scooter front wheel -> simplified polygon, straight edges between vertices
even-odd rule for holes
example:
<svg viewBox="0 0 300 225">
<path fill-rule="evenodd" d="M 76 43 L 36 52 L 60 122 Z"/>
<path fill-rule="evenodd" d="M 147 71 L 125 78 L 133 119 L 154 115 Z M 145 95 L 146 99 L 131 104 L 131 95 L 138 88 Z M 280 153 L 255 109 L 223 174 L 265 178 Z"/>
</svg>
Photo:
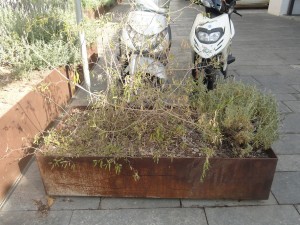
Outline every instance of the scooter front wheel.
<svg viewBox="0 0 300 225">
<path fill-rule="evenodd" d="M 200 78 L 203 77 L 202 83 L 206 86 L 208 90 L 212 90 L 216 87 L 216 83 L 217 69 L 216 69 L 211 65 L 208 64 L 210 63 L 206 60 L 199 60 L 199 56 L 196 54 L 195 53 L 193 59 L 194 67 L 192 70 L 192 76 L 195 82 L 198 84 Z M 201 75 L 202 72 L 202 77 Z"/>
<path fill-rule="evenodd" d="M 216 86 L 216 76 L 214 75 L 208 75 L 210 76 L 206 76 L 204 80 L 205 80 L 205 84 L 206 84 L 208 90 L 213 90 Z"/>
</svg>

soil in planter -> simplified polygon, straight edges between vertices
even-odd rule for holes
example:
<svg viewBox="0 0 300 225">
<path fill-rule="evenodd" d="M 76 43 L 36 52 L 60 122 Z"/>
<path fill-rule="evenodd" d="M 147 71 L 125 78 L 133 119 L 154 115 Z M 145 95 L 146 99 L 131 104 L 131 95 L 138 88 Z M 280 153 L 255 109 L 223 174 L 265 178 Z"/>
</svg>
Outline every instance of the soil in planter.
<svg viewBox="0 0 300 225">
<path fill-rule="evenodd" d="M 159 159 L 161 157 L 204 157 L 208 155 L 216 157 L 227 158 L 241 157 L 237 153 L 232 151 L 232 146 L 226 141 L 211 153 L 207 145 L 203 140 L 203 135 L 191 121 L 182 121 L 182 118 L 178 119 L 175 115 L 183 115 L 182 110 L 177 108 L 171 110 L 175 117 L 170 117 L 169 114 L 162 111 L 153 117 L 152 109 L 137 110 L 131 109 L 126 110 L 125 114 L 121 113 L 118 115 L 114 113 L 117 109 L 113 107 L 108 107 L 104 110 L 94 109 L 86 109 L 75 108 L 70 110 L 68 114 L 60 122 L 56 130 L 51 130 L 45 138 L 45 142 L 42 151 L 45 155 L 66 156 L 100 156 L 109 157 L 113 156 L 122 157 L 151 157 Z M 243 156 L 245 158 L 265 158 L 269 157 L 266 150 L 260 149 L 255 149 L 248 154 Z M 97 116 L 102 114 L 104 117 Z"/>
</svg>

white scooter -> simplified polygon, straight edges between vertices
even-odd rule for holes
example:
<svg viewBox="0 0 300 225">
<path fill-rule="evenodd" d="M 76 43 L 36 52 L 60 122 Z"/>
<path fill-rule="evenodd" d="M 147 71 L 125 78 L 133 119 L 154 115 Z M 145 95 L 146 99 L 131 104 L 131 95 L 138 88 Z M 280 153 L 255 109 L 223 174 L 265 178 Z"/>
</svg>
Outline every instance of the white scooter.
<svg viewBox="0 0 300 225">
<path fill-rule="evenodd" d="M 131 11 L 130 11 L 125 25 L 121 32 L 120 39 L 120 49 L 121 75 L 124 80 L 128 76 L 133 77 L 137 74 L 143 74 L 150 78 L 152 82 L 160 82 L 161 79 L 167 79 L 166 64 L 167 66 L 168 61 L 167 59 L 171 44 L 171 30 L 169 24 L 169 14 L 168 16 L 170 0 L 135 0 Z"/>
<path fill-rule="evenodd" d="M 200 4 L 204 6 L 206 12 L 199 13 L 194 22 L 190 35 L 190 42 L 193 49 L 192 55 L 193 59 L 194 67 L 192 70 L 192 75 L 195 81 L 198 81 L 202 75 L 203 82 L 207 87 L 208 90 L 212 90 L 215 86 L 216 78 L 220 71 L 226 79 L 228 65 L 236 60 L 231 53 L 231 45 L 235 32 L 234 26 L 231 19 L 231 14 L 235 13 L 241 16 L 234 8 L 237 0 L 199 0 Z"/>
</svg>

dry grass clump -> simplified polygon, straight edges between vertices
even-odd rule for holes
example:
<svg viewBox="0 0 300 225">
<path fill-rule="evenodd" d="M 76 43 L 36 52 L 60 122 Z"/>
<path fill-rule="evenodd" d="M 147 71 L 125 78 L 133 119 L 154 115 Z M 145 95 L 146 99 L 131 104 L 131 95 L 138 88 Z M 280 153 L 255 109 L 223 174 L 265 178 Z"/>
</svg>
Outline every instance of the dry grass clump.
<svg viewBox="0 0 300 225">
<path fill-rule="evenodd" d="M 192 102 L 192 107 L 196 110 L 198 119 L 197 122 L 201 128 L 205 142 L 210 143 L 214 143 L 214 148 L 227 148 L 231 150 L 233 156 L 245 157 L 258 150 L 265 150 L 270 148 L 272 143 L 278 138 L 278 130 L 279 118 L 276 100 L 271 96 L 262 93 L 252 86 L 248 86 L 237 82 L 220 84 L 215 90 L 207 92 L 202 89 L 197 93 Z"/>
</svg>

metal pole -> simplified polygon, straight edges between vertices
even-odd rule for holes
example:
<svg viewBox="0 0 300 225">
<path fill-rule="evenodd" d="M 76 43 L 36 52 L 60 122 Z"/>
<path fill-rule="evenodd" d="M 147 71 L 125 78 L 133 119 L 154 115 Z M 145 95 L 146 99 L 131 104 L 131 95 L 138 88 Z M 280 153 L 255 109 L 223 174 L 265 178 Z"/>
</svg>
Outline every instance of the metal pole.
<svg viewBox="0 0 300 225">
<path fill-rule="evenodd" d="M 289 6 L 288 9 L 287 15 L 292 15 L 292 13 L 294 6 L 295 0 L 290 0 Z"/>
<path fill-rule="evenodd" d="M 79 36 L 81 47 L 81 51 L 83 67 L 84 78 L 85 82 L 86 88 L 90 91 L 91 84 L 88 65 L 88 60 L 86 44 L 85 36 L 83 31 L 79 31 Z M 76 18 L 78 26 L 82 21 L 83 20 L 81 4 L 81 0 L 75 0 L 76 14 Z"/>
</svg>

